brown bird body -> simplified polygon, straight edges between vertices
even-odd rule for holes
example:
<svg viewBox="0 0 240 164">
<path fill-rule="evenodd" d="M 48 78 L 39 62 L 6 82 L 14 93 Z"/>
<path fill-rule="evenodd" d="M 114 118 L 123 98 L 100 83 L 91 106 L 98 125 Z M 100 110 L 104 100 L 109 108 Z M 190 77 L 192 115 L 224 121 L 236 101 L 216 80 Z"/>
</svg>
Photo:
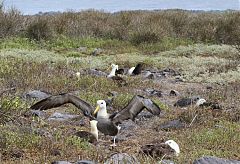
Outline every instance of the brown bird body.
<svg viewBox="0 0 240 164">
<path fill-rule="evenodd" d="M 79 131 L 74 134 L 74 135 L 83 139 L 91 143 L 96 143 L 97 141 L 96 137 L 90 132 L 86 131 Z"/>
</svg>

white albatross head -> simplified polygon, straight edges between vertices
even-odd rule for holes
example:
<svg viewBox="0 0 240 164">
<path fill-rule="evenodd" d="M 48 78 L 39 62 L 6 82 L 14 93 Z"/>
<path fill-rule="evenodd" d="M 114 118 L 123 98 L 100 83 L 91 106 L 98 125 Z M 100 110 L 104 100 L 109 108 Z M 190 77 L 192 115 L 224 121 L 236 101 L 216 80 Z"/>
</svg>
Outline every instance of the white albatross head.
<svg viewBox="0 0 240 164">
<path fill-rule="evenodd" d="M 202 98 L 198 100 L 197 99 L 196 106 L 199 106 L 207 102 L 206 101 L 206 100 Z"/>
<path fill-rule="evenodd" d="M 106 106 L 106 102 L 103 100 L 98 100 L 97 102 L 97 106 L 94 112 L 94 116 L 98 111 L 97 117 L 100 117 L 98 116 L 103 117 L 107 117 L 108 116 Z"/>
<path fill-rule="evenodd" d="M 174 141 L 173 140 L 169 140 L 164 143 L 168 145 L 175 151 L 177 157 L 179 155 L 180 151 L 179 145 Z"/>
<path fill-rule="evenodd" d="M 111 63 L 111 67 L 112 69 L 109 75 L 108 74 L 108 78 L 115 76 L 116 69 L 117 71 L 118 69 L 118 65 L 112 64 Z"/>
<path fill-rule="evenodd" d="M 95 137 L 98 141 L 98 135 L 97 122 L 99 121 L 95 120 L 91 120 L 90 122 L 91 132 Z"/>
</svg>

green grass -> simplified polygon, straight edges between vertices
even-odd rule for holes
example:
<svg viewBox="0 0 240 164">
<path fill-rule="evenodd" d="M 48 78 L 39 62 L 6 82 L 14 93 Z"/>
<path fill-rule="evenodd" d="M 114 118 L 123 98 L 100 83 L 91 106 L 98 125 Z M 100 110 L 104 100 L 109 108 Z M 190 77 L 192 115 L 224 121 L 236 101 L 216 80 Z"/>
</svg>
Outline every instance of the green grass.
<svg viewBox="0 0 240 164">
<path fill-rule="evenodd" d="M 139 144 L 145 144 L 151 140 L 160 138 L 177 140 L 181 148 L 181 156 L 173 159 L 178 163 L 188 163 L 204 155 L 211 155 L 234 159 L 238 158 L 239 146 L 239 110 L 239 62 L 235 60 L 239 52 L 231 46 L 225 45 L 212 45 L 196 44 L 186 41 L 168 39 L 160 43 L 156 43 L 152 46 L 139 48 L 122 41 L 90 38 L 74 40 L 67 38 L 45 42 L 33 42 L 22 38 L 1 41 L 0 59 L 0 90 L 16 86 L 16 92 L 4 93 L 1 98 L 0 128 L 3 132 L 0 136 L 0 153 L 7 153 L 5 163 L 11 163 L 10 157 L 13 148 L 23 149 L 25 156 L 21 162 L 30 163 L 37 162 L 42 163 L 62 159 L 68 159 L 77 160 L 79 156 L 89 159 L 94 159 L 101 163 L 112 153 L 107 150 L 95 150 L 95 147 L 71 135 L 74 130 L 87 130 L 86 127 L 79 127 L 77 123 L 50 123 L 44 120 L 30 117 L 26 118 L 24 114 L 33 102 L 26 103 L 18 97 L 23 93 L 34 89 L 47 91 L 53 94 L 75 91 L 81 91 L 76 95 L 95 106 L 98 99 L 106 99 L 108 91 L 115 91 L 119 93 L 112 104 L 115 111 L 123 108 L 135 94 L 143 94 L 143 89 L 152 88 L 168 92 L 172 88 L 182 91 L 182 95 L 200 94 L 208 100 L 217 101 L 227 109 L 233 110 L 229 113 L 224 110 L 216 115 L 207 109 L 198 110 L 192 107 L 185 109 L 176 109 L 169 105 L 167 100 L 176 98 L 165 96 L 161 98 L 157 97 L 150 97 L 160 106 L 164 114 L 161 118 L 150 120 L 147 129 L 137 129 L 141 136 L 135 140 L 123 141 L 123 146 L 119 148 L 119 152 L 126 152 L 136 154 Z M 145 69 L 158 69 L 171 68 L 180 72 L 186 83 L 173 83 L 166 81 L 143 80 L 142 77 L 132 77 L 126 76 L 127 86 L 120 87 L 110 79 L 81 74 L 79 80 L 74 74 L 80 70 L 94 68 L 110 73 L 110 64 L 115 63 L 121 67 L 130 67 L 135 65 L 139 62 L 145 62 Z M 197 113 L 198 115 L 191 128 L 166 132 L 155 132 L 149 125 L 157 126 L 163 121 L 168 121 L 180 117 L 189 124 Z M 75 51 L 80 46 L 85 46 L 91 49 L 98 47 L 108 50 L 98 56 L 92 56 Z M 48 134 L 53 138 L 31 132 L 21 132 L 21 125 L 31 126 L 42 129 Z M 58 110 L 78 114 L 82 114 L 72 105 L 67 105 L 62 108 L 51 109 L 45 113 L 49 115 Z M 50 154 L 55 149 L 62 151 L 61 157 Z M 206 91 L 205 83 L 214 87 L 212 91 Z M 141 162 L 149 163 L 149 158 L 140 156 Z M 189 85 L 196 86 L 189 94 Z M 110 56 L 110 51 L 119 53 Z M 148 130 L 153 130 L 150 136 Z M 4 145 L 9 149 L 3 149 Z M 225 84 L 219 86 L 218 83 Z M 156 160 L 151 158 L 151 162 Z"/>
</svg>

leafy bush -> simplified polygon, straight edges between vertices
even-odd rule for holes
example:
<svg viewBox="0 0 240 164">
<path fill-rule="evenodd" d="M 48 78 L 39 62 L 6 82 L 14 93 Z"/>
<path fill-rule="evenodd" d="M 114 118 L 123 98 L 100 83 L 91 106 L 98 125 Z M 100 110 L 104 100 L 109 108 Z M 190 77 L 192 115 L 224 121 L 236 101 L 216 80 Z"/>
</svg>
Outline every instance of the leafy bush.
<svg viewBox="0 0 240 164">
<path fill-rule="evenodd" d="M 53 32 L 52 31 L 48 21 L 46 19 L 38 18 L 37 19 L 33 21 L 33 22 L 28 25 L 26 32 L 27 37 L 34 40 L 39 41 L 44 40 L 48 40 L 53 36 Z"/>
</svg>

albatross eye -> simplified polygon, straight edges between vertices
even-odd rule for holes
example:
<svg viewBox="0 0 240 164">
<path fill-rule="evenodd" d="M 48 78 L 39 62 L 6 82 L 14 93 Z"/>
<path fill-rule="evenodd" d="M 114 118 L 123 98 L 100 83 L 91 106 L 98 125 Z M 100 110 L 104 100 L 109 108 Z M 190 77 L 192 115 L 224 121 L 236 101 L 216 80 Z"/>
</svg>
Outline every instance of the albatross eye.
<svg viewBox="0 0 240 164">
<path fill-rule="evenodd" d="M 103 104 L 103 102 L 100 103 Z"/>
</svg>

